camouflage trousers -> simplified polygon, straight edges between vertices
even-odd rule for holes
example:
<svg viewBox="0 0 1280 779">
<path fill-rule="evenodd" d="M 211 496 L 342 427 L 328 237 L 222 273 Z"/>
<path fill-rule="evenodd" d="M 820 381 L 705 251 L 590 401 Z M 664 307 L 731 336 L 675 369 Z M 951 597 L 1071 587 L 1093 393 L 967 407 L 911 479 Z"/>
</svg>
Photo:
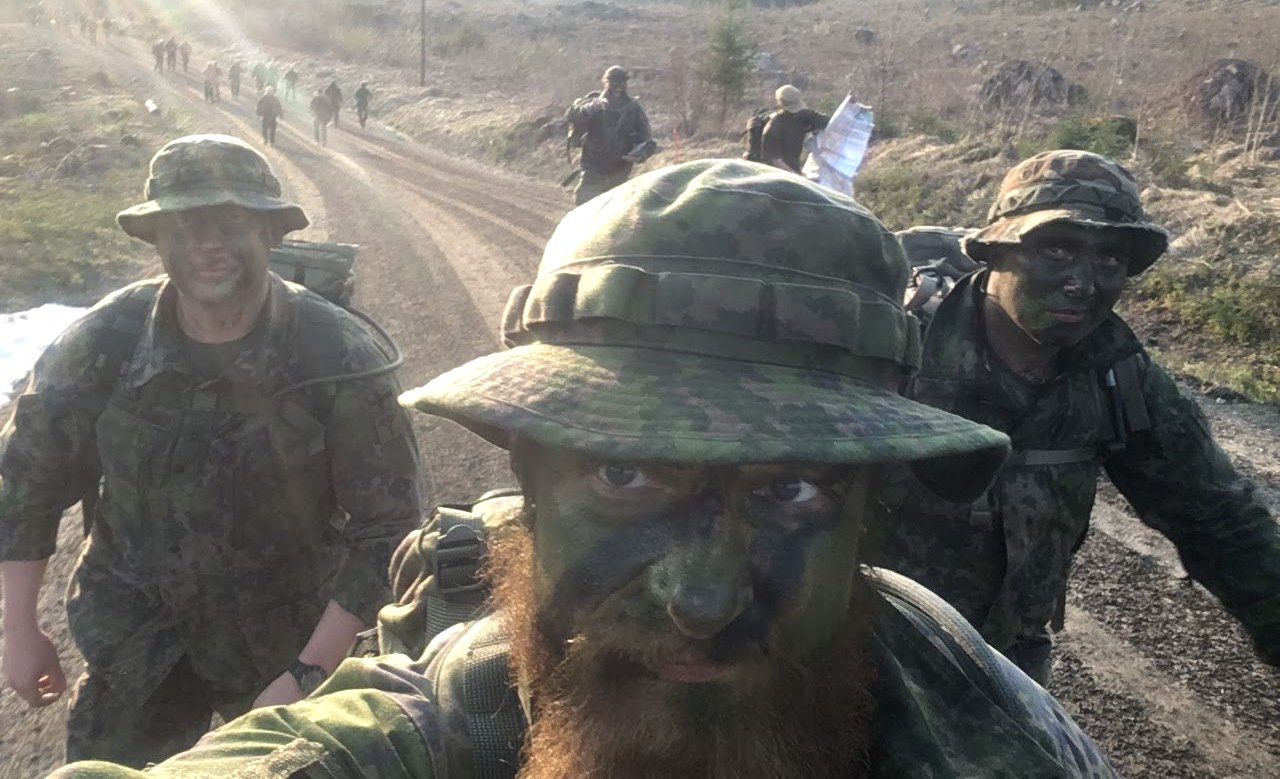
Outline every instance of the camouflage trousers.
<svg viewBox="0 0 1280 779">
<path fill-rule="evenodd" d="M 597 196 L 625 182 L 628 178 L 630 173 L 628 169 L 612 174 L 604 174 L 588 168 L 584 168 L 574 193 L 575 205 L 580 205 Z"/>
<path fill-rule="evenodd" d="M 78 680 L 71 701 L 67 724 L 66 761 L 103 760 L 136 768 L 160 761 L 192 746 L 209 729 L 214 711 L 228 720 L 246 711 L 252 702 L 252 697 L 221 695 L 197 675 L 184 656 L 154 692 L 141 703 L 114 690 L 102 675 L 89 670 Z"/>
</svg>

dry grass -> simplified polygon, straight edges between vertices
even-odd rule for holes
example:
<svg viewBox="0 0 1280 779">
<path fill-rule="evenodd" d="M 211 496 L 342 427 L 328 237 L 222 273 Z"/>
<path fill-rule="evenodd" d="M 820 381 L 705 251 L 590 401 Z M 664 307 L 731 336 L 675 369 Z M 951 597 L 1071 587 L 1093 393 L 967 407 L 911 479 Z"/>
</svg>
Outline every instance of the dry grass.
<svg viewBox="0 0 1280 779">
<path fill-rule="evenodd" d="M 741 131 L 752 109 L 769 104 L 780 80 L 800 79 L 815 107 L 832 108 L 848 91 L 876 108 L 878 136 L 858 185 L 858 195 L 894 228 L 925 222 L 972 224 L 981 219 L 1001 173 L 1019 158 L 1056 145 L 1077 145 L 1120 157 L 1149 189 L 1149 207 L 1178 237 L 1172 253 L 1156 269 L 1176 280 L 1210 259 L 1218 270 L 1178 294 L 1176 283 L 1140 286 L 1141 306 L 1189 332 L 1201 310 L 1187 302 L 1203 294 L 1217 301 L 1220 313 L 1238 307 L 1245 317 L 1213 337 L 1237 350 L 1230 358 L 1260 376 L 1272 369 L 1260 348 L 1231 338 L 1265 332 L 1269 322 L 1224 268 L 1249 267 L 1248 281 L 1275 279 L 1275 256 L 1254 252 L 1245 241 L 1220 239 L 1247 213 L 1256 229 L 1280 232 L 1279 133 L 1274 105 L 1256 105 L 1245 119 L 1225 127 L 1203 121 L 1186 110 L 1196 75 L 1217 59 L 1234 56 L 1280 73 L 1280 6 L 1268 2 L 1144 0 L 1145 10 L 1125 11 L 1108 3 L 1078 9 L 1074 0 L 995 1 L 940 4 L 918 0 L 832 0 L 785 10 L 745 8 L 737 13 L 759 49 L 774 56 L 783 74 L 759 77 L 742 106 L 721 121 L 697 75 L 711 24 L 724 10 L 716 4 L 574 0 L 475 0 L 428 4 L 426 88 L 418 86 L 417 4 L 389 4 L 355 22 L 336 0 L 282 0 L 271 4 L 226 0 L 230 15 L 279 59 L 300 61 L 305 80 L 334 74 L 345 82 L 369 79 L 375 86 L 374 116 L 431 144 L 556 181 L 568 173 L 559 118 L 572 99 L 594 88 L 604 67 L 619 62 L 634 72 L 631 89 L 646 108 L 663 151 L 650 166 L 706 156 L 738 156 Z M 984 80 L 1003 62 L 1013 58 L 1051 65 L 1089 91 L 1085 103 L 1057 113 L 1024 103 L 984 109 L 978 95 Z M 1119 114 L 1137 120 L 1137 146 L 1089 130 L 1091 119 Z M 871 43 L 857 42 L 860 28 L 874 31 Z"/>
</svg>

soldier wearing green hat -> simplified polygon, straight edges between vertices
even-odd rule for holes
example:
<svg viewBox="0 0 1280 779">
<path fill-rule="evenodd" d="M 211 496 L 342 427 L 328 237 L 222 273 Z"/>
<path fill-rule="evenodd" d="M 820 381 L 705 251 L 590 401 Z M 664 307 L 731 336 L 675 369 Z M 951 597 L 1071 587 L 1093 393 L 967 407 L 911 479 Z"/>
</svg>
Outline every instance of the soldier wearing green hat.
<svg viewBox="0 0 1280 779">
<path fill-rule="evenodd" d="M 380 612 L 380 636 L 409 653 L 349 661 L 309 699 L 293 706 L 253 712 L 206 737 L 196 748 L 150 769 L 148 777 L 239 775 L 262 777 L 757 777 L 1114 776 L 1109 763 L 1049 696 L 985 644 L 944 602 L 899 575 L 854 564 L 885 466 L 910 462 L 939 490 L 960 500 L 979 489 L 1007 452 L 1003 434 L 896 395 L 897 383 L 918 359 L 918 330 L 901 305 L 908 269 L 894 236 L 855 202 L 771 167 L 742 161 L 700 161 L 653 171 L 566 215 L 550 240 L 535 280 L 513 291 L 500 328 L 509 349 L 473 360 L 402 396 L 402 404 L 458 422 L 509 452 L 519 489 L 470 508 L 441 508 L 436 523 L 404 540 L 392 564 L 399 602 Z M 493 611 L 425 640 L 433 628 L 416 610 L 429 572 L 445 588 L 476 589 L 458 570 L 467 537 L 487 548 L 484 578 L 493 589 Z M 65 767 L 58 778 L 136 776 L 111 765 L 88 763 Z"/>
<path fill-rule="evenodd" d="M 1207 588 L 1247 630 L 1263 663 L 1280 664 L 1280 543 L 1275 520 L 1215 442 L 1196 403 L 1180 391 L 1113 309 L 1129 279 L 1149 267 L 1167 248 L 1168 234 L 1144 213 L 1133 175 L 1113 161 L 1085 151 L 1062 150 L 1041 153 L 1015 166 L 1004 178 L 986 226 L 965 238 L 964 251 L 987 267 L 961 279 L 938 305 L 925 334 L 921 371 L 910 382 L 911 397 L 1006 432 L 1014 448 L 990 489 L 973 503 L 936 498 L 905 477 L 884 493 L 886 509 L 869 542 L 873 560 L 918 579 L 957 607 L 997 647 L 1042 684 L 1050 677 L 1051 624 L 1061 628 L 1063 598 L 1071 560 L 1088 528 L 1099 472 L 1103 470 L 1143 521 L 1172 540 L 1188 573 Z"/>
<path fill-rule="evenodd" d="M 128 286 L 107 296 L 44 352 L 0 437 L 0 572 L 3 576 L 6 682 L 34 708 L 55 702 L 67 687 L 56 648 L 37 624 L 36 599 L 64 510 L 83 500 L 87 541 L 76 568 L 67 601 L 70 631 L 88 667 L 73 692 L 67 729 L 67 757 L 108 759 L 139 767 L 188 747 L 208 729 L 213 711 L 228 719 L 254 706 L 297 700 L 335 667 L 385 598 L 387 561 L 398 540 L 418 523 L 420 504 L 416 443 L 396 399 L 400 390 L 375 335 L 359 318 L 268 271 L 268 254 L 284 235 L 309 224 L 301 207 L 286 200 L 266 158 L 238 138 L 198 134 L 169 142 L 153 157 L 143 202 L 117 215 L 123 231 L 154 246 L 167 275 Z"/>
<path fill-rule="evenodd" d="M 652 137 L 648 118 L 640 103 L 628 93 L 629 73 L 615 64 L 607 68 L 602 77 L 602 88 L 574 101 L 565 115 L 571 127 L 570 143 L 581 147 L 580 175 L 574 195 L 576 204 L 580 204 L 626 181 L 635 165 L 644 161 L 657 152 L 657 146 Z"/>
</svg>

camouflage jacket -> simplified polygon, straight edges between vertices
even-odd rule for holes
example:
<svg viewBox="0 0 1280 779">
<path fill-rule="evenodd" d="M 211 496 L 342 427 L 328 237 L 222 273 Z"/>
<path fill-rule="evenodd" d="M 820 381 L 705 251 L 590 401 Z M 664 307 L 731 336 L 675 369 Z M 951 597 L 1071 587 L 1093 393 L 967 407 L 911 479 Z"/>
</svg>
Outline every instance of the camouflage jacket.
<svg viewBox="0 0 1280 779">
<path fill-rule="evenodd" d="M 388 362 L 364 324 L 352 315 L 273 275 L 270 296 L 258 325 L 226 367 L 211 376 L 190 366 L 172 302 L 175 291 L 164 278 L 143 282 L 111 294 L 58 338 L 40 358 L 3 434 L 0 461 L 0 560 L 36 560 L 51 556 L 63 511 L 86 496 L 95 497 L 88 540 L 67 599 L 71 630 L 89 665 L 117 687 L 145 697 L 184 653 L 201 677 L 228 693 L 249 694 L 282 672 L 306 642 L 330 598 L 370 623 L 387 594 L 386 565 L 399 539 L 419 523 L 421 501 L 416 443 L 397 399 L 399 387 L 393 376 L 319 384 L 278 394 L 295 382 L 376 368 Z M 122 343 L 119 378 L 102 369 L 112 345 Z"/>
<path fill-rule="evenodd" d="M 575 101 L 566 114 L 568 119 L 582 134 L 581 168 L 604 174 L 615 174 L 630 170 L 633 164 L 622 158 L 640 145 L 648 143 L 653 146 L 649 121 L 643 109 L 637 101 L 629 96 L 622 100 L 610 100 L 607 108 L 598 111 L 595 107 L 598 93 L 593 93 L 594 97 L 590 96 Z"/>
<path fill-rule="evenodd" d="M 193 748 L 143 773 L 97 761 L 72 764 L 53 774 L 54 779 L 109 779 L 175 777 L 251 776 L 263 779 L 294 777 L 353 779 L 515 777 L 529 706 L 510 681 L 505 637 L 497 619 L 488 617 L 442 634 L 416 661 L 403 654 L 347 661 L 308 699 L 290 706 L 256 710 L 206 736 Z M 902 605 L 875 595 L 866 617 L 873 622 L 872 656 L 879 672 L 874 686 L 879 715 L 867 776 L 900 779 L 935 777 L 1055 777 L 1115 777 L 1114 768 L 1051 697 L 1002 657 L 991 652 L 1009 709 L 999 705 L 936 642 L 941 640 L 912 609 L 923 604 Z"/>
<path fill-rule="evenodd" d="M 882 513 L 871 532 L 869 560 L 919 580 L 956 606 L 996 648 L 1005 650 L 1018 638 L 1043 634 L 1064 588 L 1070 562 L 1088 527 L 1101 468 L 1145 522 L 1173 541 L 1188 572 L 1217 596 L 1245 626 L 1262 652 L 1280 653 L 1280 544 L 1275 521 L 1215 442 L 1198 407 L 1144 351 L 1136 337 L 1115 314 L 1084 341 L 1063 353 L 1057 378 L 1039 388 L 1026 385 L 986 353 L 981 335 L 982 271 L 962 279 L 940 304 L 927 329 L 921 369 L 910 391 L 918 399 L 1008 433 L 1014 450 L 987 495 L 971 506 L 937 500 L 904 472 L 886 492 Z M 1104 387 L 1107 368 L 1126 364 L 1131 368 L 1137 408 L 1124 408 L 1124 419 L 1143 418 L 1140 430 L 1116 430 L 1114 406 L 1127 404 Z"/>
</svg>

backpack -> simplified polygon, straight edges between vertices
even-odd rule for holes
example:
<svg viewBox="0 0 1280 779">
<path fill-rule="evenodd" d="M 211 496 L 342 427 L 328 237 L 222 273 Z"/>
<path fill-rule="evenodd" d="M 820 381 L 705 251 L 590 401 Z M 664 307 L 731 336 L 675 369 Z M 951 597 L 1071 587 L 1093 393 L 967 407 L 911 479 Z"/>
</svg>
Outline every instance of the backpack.
<svg viewBox="0 0 1280 779">
<path fill-rule="evenodd" d="M 747 161 L 763 162 L 763 154 L 762 145 L 764 128 L 775 112 L 774 109 L 764 108 L 756 111 L 748 118 L 746 128 L 739 137 L 747 137 L 747 148 L 741 157 Z"/>
<path fill-rule="evenodd" d="M 970 232 L 962 228 L 919 226 L 896 233 L 912 271 L 912 282 L 908 288 L 904 308 L 919 319 L 924 333 L 942 300 L 960 279 L 984 267 L 982 263 L 971 258 L 963 251 L 963 239 Z M 1099 370 L 1098 383 L 1114 437 L 1100 447 L 1087 447 L 1065 450 L 1042 450 L 1012 449 L 1005 466 L 1044 466 L 1086 462 L 1124 450 L 1130 435 L 1150 429 L 1152 425 L 1142 390 L 1140 373 L 1141 354 L 1134 354 Z M 993 515 L 1000 510 L 989 487 L 972 505 L 974 514 Z M 1058 599 L 1050 626 L 1056 633 L 1063 629 L 1065 621 L 1065 589 Z M 1083 532 L 1075 542 L 1072 552 L 1078 551 L 1086 536 Z"/>
<path fill-rule="evenodd" d="M 419 529 L 406 536 L 393 555 L 389 572 L 395 601 L 379 611 L 377 628 L 365 632 L 355 654 L 366 656 L 396 653 L 423 661 L 432 689 L 427 691 L 447 723 L 465 723 L 467 739 L 441 739 L 431 744 L 435 768 L 446 771 L 451 766 L 473 768 L 462 774 L 489 779 L 511 779 L 518 771 L 527 722 L 524 707 L 511 680 L 508 658 L 509 639 L 500 621 L 489 617 L 488 584 L 480 575 L 487 536 L 518 520 L 525 501 L 518 488 L 488 492 L 472 506 L 449 505 L 438 507 Z M 958 612 L 920 584 L 891 571 L 863 566 L 861 570 L 869 585 L 953 662 L 957 669 L 1017 722 L 1033 718 L 1019 695 L 1011 663 L 999 656 Z"/>
<path fill-rule="evenodd" d="M 354 265 L 358 247 L 352 244 L 332 243 L 317 243 L 293 240 L 285 240 L 270 252 L 269 267 L 283 279 L 299 284 L 320 295 L 332 303 L 351 311 L 355 280 Z"/>
<path fill-rule="evenodd" d="M 301 285 L 359 318 L 381 339 L 389 364 L 365 371 L 308 379 L 283 388 L 275 393 L 276 398 L 323 383 L 336 383 L 371 378 L 392 372 L 403 364 L 403 356 L 397 343 L 375 320 L 351 306 L 355 283 L 354 264 L 358 247 L 354 245 L 286 240 L 270 251 L 269 268 L 284 279 Z M 116 305 L 116 315 L 110 326 L 104 329 L 98 337 L 94 382 L 99 392 L 109 395 L 135 351 L 161 285 L 152 283 L 136 285 Z M 89 535 L 95 506 L 100 496 L 96 483 L 82 498 L 84 535 Z"/>
</svg>

